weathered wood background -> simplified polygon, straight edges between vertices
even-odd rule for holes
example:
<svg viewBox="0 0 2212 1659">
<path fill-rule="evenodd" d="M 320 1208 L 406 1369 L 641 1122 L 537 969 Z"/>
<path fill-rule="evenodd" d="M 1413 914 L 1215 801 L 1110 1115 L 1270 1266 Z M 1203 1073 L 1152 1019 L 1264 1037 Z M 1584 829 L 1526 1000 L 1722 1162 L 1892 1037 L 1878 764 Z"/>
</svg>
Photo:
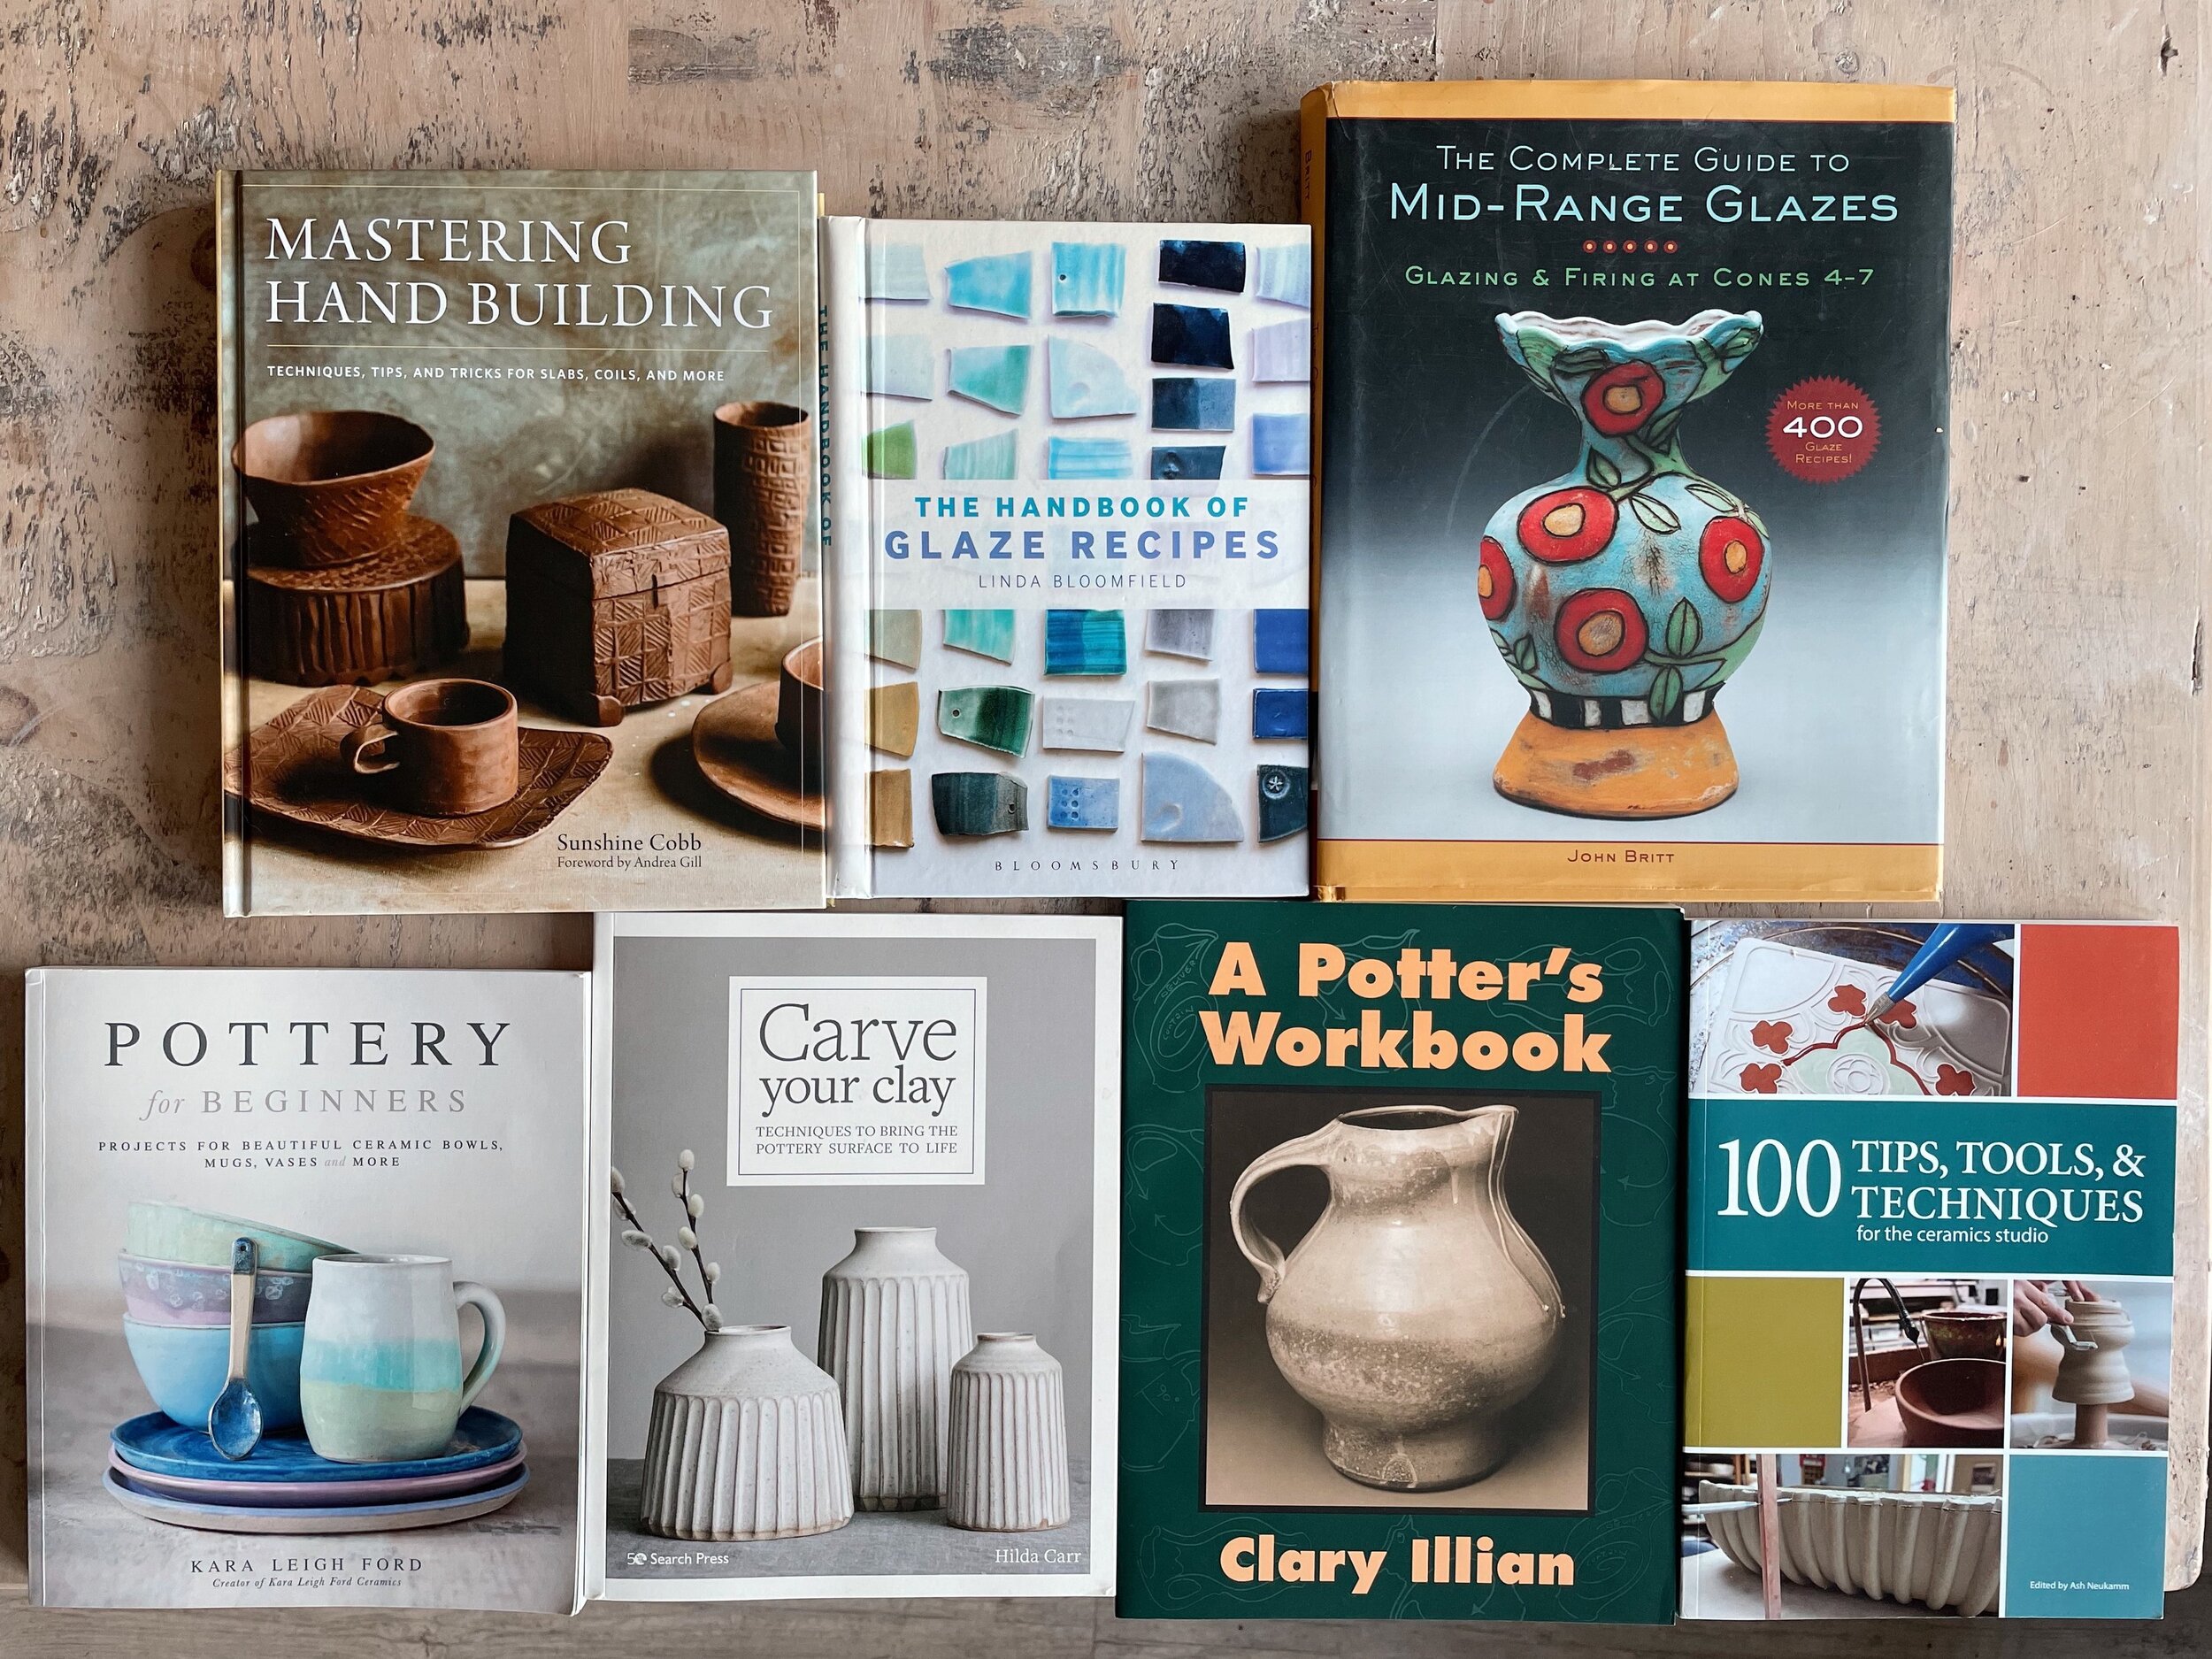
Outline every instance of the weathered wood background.
<svg viewBox="0 0 2212 1659">
<path fill-rule="evenodd" d="M 1082 218 L 1293 217 L 1293 114 L 1299 94 L 1321 79 L 1629 75 L 1947 81 L 1959 88 L 1948 910 L 1960 914 L 2166 917 L 2188 923 L 2184 1181 L 2179 1394 L 2202 1404 L 2206 1248 L 2201 480 L 2205 340 L 2199 4 L 2188 0 L 0 0 L 0 1574 L 21 1582 L 22 1472 L 19 979 L 33 963 L 583 966 L 588 924 L 540 917 L 226 923 L 217 918 L 211 176 L 217 167 L 818 166 L 833 211 Z M 0 1592 L 0 1653 L 219 1652 L 270 1643 L 297 1652 L 764 1651 L 780 1655 L 1443 1652 L 1856 1653 L 1863 1626 L 1686 1627 L 1671 1633 L 1320 1626 L 1121 1624 L 1090 1602 L 593 1609 L 573 1624 L 457 1615 L 36 1615 Z M 2175 1596 L 2164 1627 L 2040 1629 L 2046 1651 L 2201 1653 L 2212 1631 L 2212 1592 Z M 2203 1422 L 2180 1423 L 2172 1583 L 2193 1579 L 2205 1469 Z M 1918 1652 L 1995 1653 L 2032 1639 L 1986 1621 L 1887 1626 L 1887 1640 Z"/>
</svg>

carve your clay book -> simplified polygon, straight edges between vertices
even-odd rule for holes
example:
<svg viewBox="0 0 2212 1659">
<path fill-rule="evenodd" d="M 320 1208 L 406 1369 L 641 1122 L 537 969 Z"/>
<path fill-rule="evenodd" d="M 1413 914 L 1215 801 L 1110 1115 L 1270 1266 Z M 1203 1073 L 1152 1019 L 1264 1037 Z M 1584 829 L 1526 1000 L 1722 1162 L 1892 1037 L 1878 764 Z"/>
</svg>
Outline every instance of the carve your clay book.
<svg viewBox="0 0 2212 1659">
<path fill-rule="evenodd" d="M 911 222 L 828 218 L 821 237 L 829 389 L 831 542 L 835 568 L 832 887 L 836 896 L 1186 896 L 1303 894 L 1309 889 L 1310 242 L 1304 226 Z"/>
<path fill-rule="evenodd" d="M 824 894 L 816 188 L 811 173 L 225 173 L 217 188 L 225 909 L 228 914 L 819 907 Z"/>
<path fill-rule="evenodd" d="M 583 1364 L 588 1001 L 584 975 L 545 972 L 35 969 L 27 976 L 26 1111 L 29 1593 L 35 1604 L 59 1607 L 261 1608 L 308 1606 L 572 1611 L 580 1592 L 578 1453 Z"/>
<path fill-rule="evenodd" d="M 1019 917 L 602 916 L 595 962 L 596 1160 L 604 1179 L 592 1227 L 594 1371 L 587 1454 L 587 1566 L 592 1594 L 630 1601 L 945 1596 L 1103 1596 L 1115 1588 L 1120 923 L 1109 919 Z"/>
<path fill-rule="evenodd" d="M 1949 88 L 1735 83 L 1489 81 L 1323 87 L 1304 101 L 1302 180 L 1320 267 L 1317 645 L 1323 661 L 1316 878 L 1324 895 L 1349 897 L 1893 901 L 1932 899 L 1939 888 L 1943 778 L 1948 327 L 1953 94 Z"/>
<path fill-rule="evenodd" d="M 1129 1617 L 1486 1619 L 1667 1623 L 1676 1609 L 1671 1476 L 1678 1451 L 1677 1256 L 1682 918 L 1661 909 L 1138 902 L 1128 912 L 1123 1217 L 1122 1585 L 1117 1611 Z"/>
<path fill-rule="evenodd" d="M 2154 1619 L 2162 1613 L 2173 1362 L 2178 930 L 2156 924 L 1921 922 L 1796 918 L 1699 922 L 1693 926 L 1684 1454 L 1678 1474 L 1682 1615 L 1708 1619 L 1962 1617 Z M 1773 1584 L 1763 1586 L 1762 1503 L 1772 1504 Z"/>
</svg>

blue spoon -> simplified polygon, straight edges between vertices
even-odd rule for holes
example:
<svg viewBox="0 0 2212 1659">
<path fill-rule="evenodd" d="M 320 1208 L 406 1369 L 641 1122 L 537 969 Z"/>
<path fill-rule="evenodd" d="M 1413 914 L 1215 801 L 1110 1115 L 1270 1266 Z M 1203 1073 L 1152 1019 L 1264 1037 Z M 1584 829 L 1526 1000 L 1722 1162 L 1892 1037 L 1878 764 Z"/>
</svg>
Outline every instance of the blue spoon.
<svg viewBox="0 0 2212 1659">
<path fill-rule="evenodd" d="M 257 1246 L 251 1238 L 241 1237 L 234 1241 L 229 1296 L 230 1339 L 227 1384 L 210 1409 L 206 1430 L 216 1449 L 224 1457 L 235 1462 L 252 1454 L 263 1434 L 262 1409 L 246 1381 L 257 1265 Z"/>
</svg>

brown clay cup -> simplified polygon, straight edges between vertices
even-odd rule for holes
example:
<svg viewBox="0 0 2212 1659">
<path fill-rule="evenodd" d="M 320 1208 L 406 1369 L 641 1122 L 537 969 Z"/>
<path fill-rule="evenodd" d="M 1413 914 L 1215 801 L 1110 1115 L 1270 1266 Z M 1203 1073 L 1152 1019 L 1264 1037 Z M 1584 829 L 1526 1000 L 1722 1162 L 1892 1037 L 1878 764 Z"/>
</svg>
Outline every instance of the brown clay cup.
<svg viewBox="0 0 2212 1659">
<path fill-rule="evenodd" d="M 449 677 L 411 683 L 387 695 L 378 714 L 342 740 L 341 762 L 358 776 L 388 775 L 395 795 L 413 810 L 428 816 L 457 817 L 484 811 L 512 799 L 518 787 L 518 726 L 516 699 L 503 687 L 487 681 Z"/>
<path fill-rule="evenodd" d="M 776 733 L 786 751 L 800 764 L 802 780 L 810 784 L 818 774 L 824 751 L 825 707 L 823 641 L 818 638 L 803 643 L 786 655 L 780 668 Z"/>
<path fill-rule="evenodd" d="M 715 411 L 714 513 L 730 533 L 732 614 L 752 618 L 788 614 L 804 549 L 808 514 L 820 495 L 815 468 L 812 416 L 803 408 L 773 402 L 739 402 L 723 405 Z"/>
<path fill-rule="evenodd" d="M 233 449 L 232 460 L 259 520 L 249 541 L 253 564 L 314 569 L 342 564 L 373 554 L 396 536 L 407 508 L 433 457 L 434 443 L 427 431 L 402 417 L 373 411 L 314 411 L 270 417 L 249 425 Z"/>
</svg>

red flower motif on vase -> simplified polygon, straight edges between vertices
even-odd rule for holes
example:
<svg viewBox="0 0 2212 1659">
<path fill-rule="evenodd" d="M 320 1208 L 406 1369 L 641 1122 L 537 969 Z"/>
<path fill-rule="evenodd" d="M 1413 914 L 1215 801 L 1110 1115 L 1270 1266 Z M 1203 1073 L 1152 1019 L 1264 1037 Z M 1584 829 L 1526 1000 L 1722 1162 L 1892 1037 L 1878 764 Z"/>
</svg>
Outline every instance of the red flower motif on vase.
<svg viewBox="0 0 2212 1659">
<path fill-rule="evenodd" d="M 1939 1063 L 1935 1093 L 1944 1095 L 1969 1095 L 1974 1092 L 1975 1079 L 1970 1071 L 1946 1063 Z"/>
<path fill-rule="evenodd" d="M 1740 1087 L 1746 1092 L 1771 1094 L 1778 1094 L 1782 1067 L 1778 1064 L 1751 1064 L 1743 1067 L 1740 1075 Z"/>
<path fill-rule="evenodd" d="M 1830 998 L 1827 1005 L 1832 1010 L 1862 1018 L 1865 1016 L 1867 1006 L 1865 994 L 1859 987 L 1845 984 L 1837 987 Z"/>
<path fill-rule="evenodd" d="M 1751 1033 L 1752 1042 L 1778 1055 L 1786 1054 L 1793 1026 L 1787 1022 L 1760 1020 L 1755 1024 Z"/>
<path fill-rule="evenodd" d="M 1891 1024 L 1901 1029 L 1910 1029 L 1915 1027 L 1916 1021 L 1916 1013 L 1913 1003 L 1909 1001 L 1895 1002 L 1881 1018 L 1884 1023 Z"/>
</svg>

